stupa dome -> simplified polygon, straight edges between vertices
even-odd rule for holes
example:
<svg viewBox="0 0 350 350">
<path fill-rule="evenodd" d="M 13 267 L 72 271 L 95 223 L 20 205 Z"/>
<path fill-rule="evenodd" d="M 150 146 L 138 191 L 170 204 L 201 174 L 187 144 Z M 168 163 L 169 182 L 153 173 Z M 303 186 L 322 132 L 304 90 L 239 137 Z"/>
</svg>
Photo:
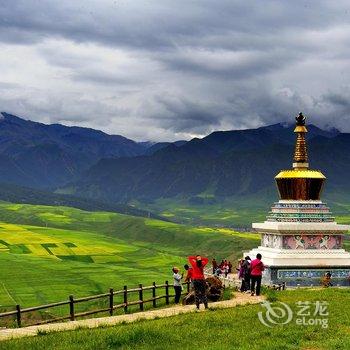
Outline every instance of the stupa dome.
<svg viewBox="0 0 350 350">
<path fill-rule="evenodd" d="M 277 185 L 280 197 L 283 200 L 319 200 L 320 198 L 324 183 L 326 178 L 321 171 L 315 170 L 310 170 L 309 167 L 306 141 L 305 136 L 307 132 L 305 124 L 306 119 L 301 112 L 296 118 L 296 126 L 294 131 L 297 135 L 293 163 L 293 168 L 289 170 L 281 170 L 275 178 Z"/>
</svg>

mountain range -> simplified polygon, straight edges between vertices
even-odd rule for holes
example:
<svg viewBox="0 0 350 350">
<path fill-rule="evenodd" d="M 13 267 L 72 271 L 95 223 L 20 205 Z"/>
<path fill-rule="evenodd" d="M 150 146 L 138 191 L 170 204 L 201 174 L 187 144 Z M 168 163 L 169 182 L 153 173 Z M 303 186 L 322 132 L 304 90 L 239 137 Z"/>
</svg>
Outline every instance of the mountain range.
<svg viewBox="0 0 350 350">
<path fill-rule="evenodd" d="M 150 142 L 139 143 L 119 135 L 110 135 L 97 130 L 79 127 L 70 127 L 58 124 L 48 125 L 23 119 L 1 111 L 0 116 L 0 182 L 16 184 L 42 189 L 54 189 L 77 178 L 102 158 L 117 157 L 127 157 L 145 154 L 152 154 L 153 151 L 166 147 L 168 143 L 157 144 Z"/>
<path fill-rule="evenodd" d="M 203 202 L 204 198 L 218 198 L 250 195 L 262 190 L 274 187 L 273 178 L 280 169 L 291 167 L 295 136 L 293 132 L 294 126 L 287 126 L 280 124 L 255 129 L 232 131 L 215 132 L 201 139 L 194 139 L 181 146 L 170 145 L 148 156 L 124 157 L 113 159 L 103 159 L 93 166 L 76 182 L 70 185 L 73 193 L 95 198 L 95 196 L 106 201 L 120 201 L 127 202 L 135 198 L 142 201 L 151 201 L 158 198 L 187 197 L 196 202 Z M 336 130 L 326 131 L 309 124 L 308 133 L 311 166 L 322 169 L 330 181 L 329 190 L 348 188 L 347 173 L 350 169 L 350 134 L 343 134 Z"/>
<path fill-rule="evenodd" d="M 201 139 L 197 138 L 187 141 L 154 143 L 150 142 L 136 142 L 119 135 L 109 135 L 93 129 L 66 126 L 58 124 L 47 125 L 22 119 L 13 115 L 3 112 L 0 121 L 0 182 L 53 192 L 62 193 L 95 200 L 106 203 L 127 203 L 133 200 L 149 202 L 161 198 L 187 198 L 194 203 L 198 203 L 235 196 L 251 196 L 260 191 L 272 189 L 274 185 L 273 178 L 280 169 L 291 167 L 295 138 L 293 125 L 277 124 L 248 130 L 216 131 Z M 311 167 L 322 170 L 329 180 L 326 189 L 327 194 L 342 193 L 350 193 L 350 188 L 347 175 L 350 171 L 350 134 L 342 133 L 337 130 L 323 130 L 310 123 L 307 134 Z"/>
</svg>

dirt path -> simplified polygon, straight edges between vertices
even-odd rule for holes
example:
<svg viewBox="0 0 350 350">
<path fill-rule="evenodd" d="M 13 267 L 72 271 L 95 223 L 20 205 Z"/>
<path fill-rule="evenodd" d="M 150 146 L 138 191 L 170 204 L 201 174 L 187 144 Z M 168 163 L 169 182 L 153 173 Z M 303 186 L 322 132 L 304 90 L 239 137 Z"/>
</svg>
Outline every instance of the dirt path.
<svg viewBox="0 0 350 350">
<path fill-rule="evenodd" d="M 42 332 L 54 332 L 71 330 L 85 328 L 96 328 L 102 326 L 111 326 L 123 323 L 131 323 L 136 321 L 149 319 L 169 317 L 181 314 L 198 312 L 194 305 L 182 306 L 182 305 L 161 309 L 157 309 L 149 311 L 123 315 L 99 318 L 88 319 L 61 323 L 56 323 L 38 326 L 31 326 L 22 328 L 8 329 L 0 329 L 0 341 L 29 336 L 35 336 Z M 238 305 L 253 304 L 259 303 L 263 300 L 263 296 L 253 297 L 247 294 L 236 293 L 236 298 L 229 300 L 221 301 L 209 304 L 209 308 L 231 308 Z M 200 312 L 205 311 L 202 304 Z"/>
</svg>

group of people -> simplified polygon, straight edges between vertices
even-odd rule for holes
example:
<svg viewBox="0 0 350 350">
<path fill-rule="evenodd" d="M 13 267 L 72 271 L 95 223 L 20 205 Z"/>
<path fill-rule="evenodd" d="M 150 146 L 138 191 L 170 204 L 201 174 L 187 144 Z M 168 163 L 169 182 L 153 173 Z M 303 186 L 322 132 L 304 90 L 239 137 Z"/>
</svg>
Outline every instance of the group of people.
<svg viewBox="0 0 350 350">
<path fill-rule="evenodd" d="M 215 258 L 213 258 L 212 263 L 212 271 L 213 275 L 217 276 L 224 275 L 226 278 L 228 274 L 232 273 L 232 268 L 233 266 L 231 262 L 226 260 L 227 259 L 222 259 L 220 264 L 218 264 Z"/>
<path fill-rule="evenodd" d="M 190 283 L 191 287 L 194 291 L 195 297 L 195 303 L 198 310 L 202 302 L 205 308 L 208 308 L 208 300 L 206 294 L 206 283 L 204 273 L 204 268 L 208 263 L 208 258 L 198 255 L 188 257 L 189 264 L 185 264 L 184 268 L 187 273 L 185 279 L 183 272 L 182 274 L 176 266 L 172 268 L 174 282 L 175 300 L 175 304 L 179 304 L 182 292 L 182 281 Z M 253 261 L 249 256 L 247 256 L 239 261 L 238 272 L 238 276 L 242 281 L 240 290 L 243 292 L 249 292 L 253 296 L 255 295 L 260 296 L 262 275 L 265 268 L 265 266 L 262 261 L 262 256 L 258 253 Z M 219 265 L 214 258 L 212 261 L 213 274 L 217 276 L 221 274 L 227 275 L 227 274 L 232 273 L 232 266 L 231 262 L 223 259 Z"/>
<path fill-rule="evenodd" d="M 190 265 L 184 265 L 184 268 L 187 272 L 184 282 L 189 282 L 194 291 L 195 295 L 195 303 L 198 310 L 202 302 L 205 308 L 208 308 L 208 300 L 206 294 L 206 283 L 204 273 L 204 268 L 208 262 L 208 258 L 199 255 L 187 257 Z M 174 286 L 175 296 L 175 304 L 178 304 L 180 300 L 182 289 L 182 284 L 183 274 L 180 274 L 178 267 L 173 267 L 172 271 L 173 271 Z"/>
<path fill-rule="evenodd" d="M 252 260 L 248 255 L 243 259 L 241 259 L 239 263 L 238 274 L 239 279 L 242 281 L 240 291 L 243 292 L 250 292 L 253 297 L 255 295 L 260 296 L 261 286 L 262 274 L 265 268 L 265 266 L 261 260 L 262 256 L 259 252 L 256 256 L 256 259 Z"/>
</svg>

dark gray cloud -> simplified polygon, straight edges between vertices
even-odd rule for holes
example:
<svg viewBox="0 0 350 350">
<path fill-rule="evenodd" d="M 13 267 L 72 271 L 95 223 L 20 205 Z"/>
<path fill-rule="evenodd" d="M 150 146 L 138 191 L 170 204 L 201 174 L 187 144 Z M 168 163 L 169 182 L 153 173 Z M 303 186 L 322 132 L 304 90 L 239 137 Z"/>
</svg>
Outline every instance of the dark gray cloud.
<svg viewBox="0 0 350 350">
<path fill-rule="evenodd" d="M 189 130 L 195 133 L 202 134 L 207 132 L 208 128 L 213 128 L 218 127 L 221 116 L 220 111 L 216 111 L 212 105 L 207 106 L 204 104 L 195 103 L 185 98 L 167 98 L 163 97 L 156 100 L 165 108 L 165 112 L 157 116 L 158 123 L 163 127 L 178 133 L 188 133 Z"/>
<path fill-rule="evenodd" d="M 208 133 L 216 129 L 247 128 L 291 119 L 300 109 L 309 114 L 312 122 L 324 126 L 332 123 L 339 128 L 349 132 L 350 92 L 350 45 L 349 28 L 350 4 L 345 1 L 234 1 L 230 0 L 214 1 L 98 0 L 72 1 L 0 0 L 0 109 L 45 122 L 61 122 L 99 128 L 111 133 L 117 133 L 141 140 L 150 139 L 155 140 L 180 139 Z"/>
<path fill-rule="evenodd" d="M 10 1 L 2 0 L 0 10 L 0 26 L 10 34 L 14 31 L 24 34 L 23 40 L 37 40 L 38 36 L 43 37 L 54 35 L 81 42 L 95 41 L 100 43 L 121 46 L 156 48 L 175 46 L 179 43 L 201 46 L 207 39 L 215 35 L 219 37 L 233 35 L 227 44 L 237 43 L 235 49 L 240 41 L 240 35 L 255 34 L 279 35 L 278 31 L 316 29 L 324 29 L 335 24 L 348 23 L 349 16 L 347 2 L 343 2 L 321 1 L 315 3 L 295 0 L 291 3 L 280 1 L 222 1 L 218 2 L 205 0 L 197 1 L 177 1 L 165 0 L 160 3 L 156 1 L 135 1 L 137 2 L 115 0 L 89 1 L 51 1 L 17 0 Z M 12 37 L 2 31 L 2 37 L 8 39 Z M 33 37 L 29 39 L 31 32 Z M 222 42 L 221 47 L 226 45 Z"/>
<path fill-rule="evenodd" d="M 280 69 L 287 65 L 292 64 L 300 58 L 297 52 L 291 52 L 280 50 L 265 52 L 261 50 L 257 51 L 228 51 L 230 50 L 216 52 L 212 51 L 202 51 L 198 52 L 181 52 L 171 53 L 167 55 L 163 55 L 160 59 L 171 69 L 181 71 L 192 75 L 205 76 L 213 78 L 227 79 L 231 80 L 234 79 L 238 80 L 250 78 L 276 70 Z"/>
</svg>

